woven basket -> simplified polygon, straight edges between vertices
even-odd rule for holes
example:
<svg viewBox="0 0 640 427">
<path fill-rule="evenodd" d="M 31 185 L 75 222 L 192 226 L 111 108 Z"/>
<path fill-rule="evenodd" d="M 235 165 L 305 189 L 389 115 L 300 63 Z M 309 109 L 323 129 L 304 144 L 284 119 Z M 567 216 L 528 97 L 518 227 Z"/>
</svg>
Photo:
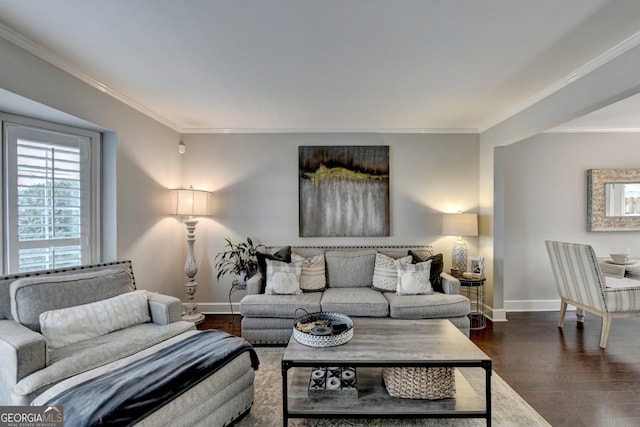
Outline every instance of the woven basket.
<svg viewBox="0 0 640 427">
<path fill-rule="evenodd" d="M 390 396 L 399 398 L 436 400 L 437 399 L 453 398 L 456 392 L 455 383 L 455 368 L 450 367 L 424 368 L 411 368 L 383 368 L 382 374 L 385 385 Z"/>
<path fill-rule="evenodd" d="M 293 326 L 293 337 L 299 342 L 304 345 L 312 347 L 328 347 L 342 345 L 349 341 L 353 336 L 353 321 L 347 316 L 342 314 L 329 312 L 316 312 L 314 313 L 308 313 L 301 317 L 295 319 Z M 320 319 L 328 320 L 334 323 L 342 323 L 347 325 L 348 329 L 339 334 L 322 336 L 318 335 L 313 335 L 301 331 L 295 326 L 299 322 L 303 324 Z"/>
</svg>

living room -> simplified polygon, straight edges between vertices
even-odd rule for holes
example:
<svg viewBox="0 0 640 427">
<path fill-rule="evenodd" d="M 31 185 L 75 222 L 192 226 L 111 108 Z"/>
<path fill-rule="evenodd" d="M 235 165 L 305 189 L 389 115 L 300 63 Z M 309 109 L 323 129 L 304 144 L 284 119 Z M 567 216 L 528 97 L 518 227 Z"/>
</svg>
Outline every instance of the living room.
<svg viewBox="0 0 640 427">
<path fill-rule="evenodd" d="M 640 53 L 635 36 L 636 5 L 619 5 L 618 14 L 633 17 L 623 22 L 635 31 L 623 35 L 613 44 L 599 47 L 603 54 L 595 69 L 582 69 L 582 74 L 545 93 L 543 86 L 535 93 L 548 95 L 510 114 L 482 131 L 455 125 L 423 132 L 425 125 L 403 133 L 389 127 L 362 128 L 355 123 L 346 131 L 316 126 L 270 130 L 257 121 L 243 132 L 197 131 L 198 125 L 174 127 L 165 118 L 114 89 L 100 86 L 100 80 L 76 69 L 4 22 L 0 39 L 0 110 L 6 113 L 85 126 L 103 132 L 112 168 L 106 179 L 112 186 L 105 203 L 103 259 L 133 259 L 138 287 L 185 299 L 183 266 L 187 253 L 184 223 L 167 211 L 168 189 L 191 186 L 213 192 L 214 209 L 210 217 L 200 219 L 196 232 L 195 255 L 199 268 L 196 301 L 204 313 L 228 313 L 229 278 L 217 283 L 214 256 L 223 250 L 225 236 L 237 241 L 249 236 L 261 244 L 276 245 L 334 244 L 338 245 L 429 244 L 445 256 L 445 268 L 449 268 L 455 237 L 442 235 L 442 213 L 459 211 L 478 213 L 480 220 L 479 237 L 465 237 L 470 255 L 484 256 L 487 261 L 488 314 L 493 321 L 508 321 L 509 312 L 557 311 L 560 303 L 544 245 L 546 239 L 590 243 L 601 256 L 624 248 L 640 255 L 637 233 L 596 233 L 586 231 L 586 169 L 635 168 L 640 149 L 636 141 L 638 127 L 625 131 L 611 127 L 587 131 L 562 124 L 638 93 Z M 307 145 L 389 145 L 390 151 L 391 236 L 375 238 L 302 238 L 298 236 L 297 147 Z M 179 155 L 177 145 L 183 140 L 187 152 Z M 234 295 L 235 311 L 241 295 Z M 595 55 L 572 69 L 576 71 Z M 222 123 L 218 128 L 238 128 Z"/>
</svg>

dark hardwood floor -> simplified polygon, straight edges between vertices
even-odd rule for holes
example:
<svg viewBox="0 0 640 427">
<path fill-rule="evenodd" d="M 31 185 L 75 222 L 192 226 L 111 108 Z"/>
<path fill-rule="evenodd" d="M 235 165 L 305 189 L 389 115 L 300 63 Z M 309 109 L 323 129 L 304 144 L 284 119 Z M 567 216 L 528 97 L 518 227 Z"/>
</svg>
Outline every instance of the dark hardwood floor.
<svg viewBox="0 0 640 427">
<path fill-rule="evenodd" d="M 487 323 L 487 329 L 471 332 L 471 338 L 493 361 L 494 370 L 553 426 L 640 426 L 640 318 L 614 319 L 606 350 L 599 350 L 600 318 L 587 314 L 584 327 L 576 325 L 575 312 L 568 312 L 563 329 L 557 329 L 558 312 L 531 312 L 527 313 L 508 313 L 508 322 Z M 208 316 L 200 328 L 218 328 L 240 336 L 240 316 L 236 316 L 234 324 L 230 324 L 231 315 Z"/>
</svg>

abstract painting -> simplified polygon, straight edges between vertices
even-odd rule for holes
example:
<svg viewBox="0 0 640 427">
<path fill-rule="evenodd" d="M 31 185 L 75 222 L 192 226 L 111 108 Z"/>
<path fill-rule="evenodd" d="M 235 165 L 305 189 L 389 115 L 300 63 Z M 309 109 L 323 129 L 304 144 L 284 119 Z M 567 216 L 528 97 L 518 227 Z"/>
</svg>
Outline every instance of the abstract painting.
<svg viewBox="0 0 640 427">
<path fill-rule="evenodd" d="M 299 146 L 299 236 L 304 237 L 369 237 L 390 235 L 389 202 L 389 146 Z"/>
</svg>

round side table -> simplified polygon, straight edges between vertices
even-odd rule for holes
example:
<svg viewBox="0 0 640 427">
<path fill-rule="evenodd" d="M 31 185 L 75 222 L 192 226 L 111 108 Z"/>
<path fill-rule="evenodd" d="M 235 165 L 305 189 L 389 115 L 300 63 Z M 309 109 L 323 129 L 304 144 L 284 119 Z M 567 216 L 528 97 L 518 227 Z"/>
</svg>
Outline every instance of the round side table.
<svg viewBox="0 0 640 427">
<path fill-rule="evenodd" d="M 486 327 L 486 307 L 485 278 L 467 278 L 459 277 L 458 279 L 462 287 L 461 289 L 465 289 L 466 295 L 470 300 L 471 306 L 471 311 L 469 314 L 471 330 L 478 330 Z"/>
</svg>

